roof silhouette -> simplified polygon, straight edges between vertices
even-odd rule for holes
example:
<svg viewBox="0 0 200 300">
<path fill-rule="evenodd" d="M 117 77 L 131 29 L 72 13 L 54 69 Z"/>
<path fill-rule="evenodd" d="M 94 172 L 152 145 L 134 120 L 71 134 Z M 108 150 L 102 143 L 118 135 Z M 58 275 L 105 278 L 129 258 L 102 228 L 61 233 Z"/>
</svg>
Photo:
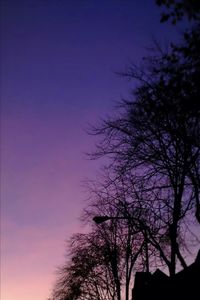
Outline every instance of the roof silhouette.
<svg viewBox="0 0 200 300">
<path fill-rule="evenodd" d="M 194 262 L 190 265 L 179 272 L 172 277 L 168 276 L 160 270 L 158 268 L 153 274 L 144 272 L 137 272 L 135 278 L 135 283 L 133 291 L 132 300 L 145 300 L 150 299 L 159 300 L 178 299 L 185 300 L 194 299 L 199 299 L 200 273 L 200 249 Z"/>
</svg>

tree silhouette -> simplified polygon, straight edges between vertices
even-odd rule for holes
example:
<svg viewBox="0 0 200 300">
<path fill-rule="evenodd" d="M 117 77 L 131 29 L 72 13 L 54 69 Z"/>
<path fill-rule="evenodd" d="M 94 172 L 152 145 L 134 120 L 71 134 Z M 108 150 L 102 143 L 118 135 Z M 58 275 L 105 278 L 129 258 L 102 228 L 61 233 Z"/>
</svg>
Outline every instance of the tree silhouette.
<svg viewBox="0 0 200 300">
<path fill-rule="evenodd" d="M 200 222 L 200 207 L 199 202 L 200 174 L 199 169 L 200 159 L 200 87 L 199 81 L 200 61 L 199 52 L 200 54 L 199 26 L 198 24 L 190 33 L 185 34 L 183 43 L 178 46 L 172 45 L 169 53 L 164 53 L 159 49 L 160 53 L 147 58 L 143 67 L 132 66 L 123 75 L 138 81 L 138 87 L 134 89 L 132 99 L 122 101 L 118 117 L 106 120 L 98 127 L 93 129 L 92 133 L 102 137 L 101 142 L 98 146 L 96 152 L 92 154 L 92 158 L 97 158 L 106 155 L 111 158 L 111 168 L 117 177 L 129 173 L 138 182 L 142 182 L 143 188 L 143 195 L 146 191 L 145 199 L 149 198 L 149 208 L 156 219 L 162 221 L 160 225 L 165 231 L 170 244 L 170 257 L 164 259 L 172 276 L 175 272 L 177 256 L 184 267 L 185 263 L 180 251 L 179 242 L 183 224 L 187 216 L 191 218 L 194 211 L 198 222 Z"/>
<path fill-rule="evenodd" d="M 123 293 L 126 300 L 130 299 L 130 290 L 133 286 L 133 279 L 136 271 L 143 271 L 154 270 L 159 266 L 167 267 L 170 275 L 175 275 L 178 264 L 185 268 L 187 267 L 185 256 L 188 250 L 192 250 L 191 241 L 199 242 L 194 232 L 199 228 L 200 222 L 200 73 L 200 10 L 199 1 L 179 1 L 157 0 L 157 5 L 164 6 L 169 10 L 162 14 L 161 21 L 171 20 L 173 24 L 181 20 L 185 17 L 192 21 L 192 27 L 183 33 L 183 38 L 181 43 L 177 45 L 171 44 L 168 51 L 163 51 L 157 44 L 154 54 L 144 59 L 142 66 L 131 65 L 122 75 L 133 81 L 135 86 L 128 100 L 124 98 L 118 107 L 117 114 L 112 118 L 108 118 L 99 125 L 91 129 L 91 134 L 97 135 L 100 139 L 95 152 L 90 155 L 93 160 L 106 156 L 109 162 L 104 169 L 103 177 L 89 185 L 90 196 L 89 205 L 85 210 L 83 218 L 91 225 L 91 232 L 84 234 L 78 234 L 73 236 L 69 247 L 70 251 L 68 259 L 60 271 L 52 296 L 52 300 L 91 299 L 121 300 Z M 91 224 L 92 219 L 96 216 L 108 216 L 112 219 L 99 225 Z"/>
<path fill-rule="evenodd" d="M 59 270 L 58 279 L 54 287 L 52 295 L 52 299 L 60 300 L 77 299 L 96 299 L 101 300 L 105 299 L 110 300 L 114 299 L 121 300 L 123 282 L 125 279 L 126 290 L 129 289 L 130 279 L 133 266 L 136 261 L 138 256 L 142 250 L 143 245 L 139 245 L 137 241 L 133 240 L 133 235 L 132 231 L 126 229 L 126 231 L 116 222 L 113 221 L 108 224 L 103 224 L 100 226 L 95 226 L 92 232 L 85 234 L 76 234 L 71 238 L 70 247 L 70 254 L 67 261 Z M 130 247 L 135 249 L 134 256 L 132 252 L 127 250 L 131 248 Z M 129 299 L 127 293 L 127 299 Z"/>
</svg>

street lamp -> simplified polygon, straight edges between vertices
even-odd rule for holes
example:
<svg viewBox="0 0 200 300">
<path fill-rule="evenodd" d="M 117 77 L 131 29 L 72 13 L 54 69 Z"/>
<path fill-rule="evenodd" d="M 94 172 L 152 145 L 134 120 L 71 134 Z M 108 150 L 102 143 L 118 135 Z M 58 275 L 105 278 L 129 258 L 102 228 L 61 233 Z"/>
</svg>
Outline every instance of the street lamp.
<svg viewBox="0 0 200 300">
<path fill-rule="evenodd" d="M 93 219 L 93 220 L 96 224 L 100 224 L 109 220 L 128 219 L 126 220 L 136 220 L 136 218 L 132 217 L 120 217 L 104 216 L 95 216 Z M 149 272 L 149 264 L 148 247 L 148 242 L 147 233 L 147 229 L 143 222 L 141 221 L 139 221 L 139 222 L 142 228 L 143 226 L 144 231 L 144 235 L 145 249 L 146 271 L 148 274 Z M 138 219 L 137 220 L 138 222 Z"/>
</svg>

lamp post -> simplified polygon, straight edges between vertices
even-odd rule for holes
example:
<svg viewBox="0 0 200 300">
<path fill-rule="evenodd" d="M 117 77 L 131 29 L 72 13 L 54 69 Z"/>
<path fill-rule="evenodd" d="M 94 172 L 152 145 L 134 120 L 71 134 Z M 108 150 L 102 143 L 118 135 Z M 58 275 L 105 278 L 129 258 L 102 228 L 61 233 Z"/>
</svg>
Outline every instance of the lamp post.
<svg viewBox="0 0 200 300">
<path fill-rule="evenodd" d="M 93 219 L 93 220 L 96 224 L 100 224 L 109 220 L 115 220 L 124 219 L 131 220 L 135 220 L 139 221 L 135 218 L 133 217 L 120 217 L 102 216 L 95 216 Z M 148 246 L 147 229 L 147 228 L 142 221 L 140 221 L 139 222 L 141 226 L 144 230 L 144 234 L 145 250 L 145 256 L 146 268 L 146 272 L 149 273 L 149 263 Z"/>
</svg>

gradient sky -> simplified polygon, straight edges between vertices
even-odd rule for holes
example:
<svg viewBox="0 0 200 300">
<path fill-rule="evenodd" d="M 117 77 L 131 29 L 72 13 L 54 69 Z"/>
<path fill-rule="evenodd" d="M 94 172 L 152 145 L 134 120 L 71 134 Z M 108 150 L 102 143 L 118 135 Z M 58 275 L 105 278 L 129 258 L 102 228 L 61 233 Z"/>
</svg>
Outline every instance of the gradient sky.
<svg viewBox="0 0 200 300">
<path fill-rule="evenodd" d="M 169 24 L 159 25 L 159 11 L 152 0 L 1 0 L 1 213 L 2 279 L 1 300 L 47 300 L 54 280 L 56 267 L 64 261 L 65 243 L 72 233 L 82 230 L 78 219 L 86 197 L 80 184 L 85 177 L 93 178 L 101 163 L 88 161 L 84 153 L 94 149 L 94 139 L 86 134 L 85 130 L 89 123 L 95 124 L 99 118 L 112 113 L 113 103 L 128 92 L 131 85 L 113 73 L 122 69 L 132 61 L 137 63 L 146 52 L 145 48 L 151 46 L 153 37 L 165 44 L 177 38 L 177 29 Z"/>
</svg>

